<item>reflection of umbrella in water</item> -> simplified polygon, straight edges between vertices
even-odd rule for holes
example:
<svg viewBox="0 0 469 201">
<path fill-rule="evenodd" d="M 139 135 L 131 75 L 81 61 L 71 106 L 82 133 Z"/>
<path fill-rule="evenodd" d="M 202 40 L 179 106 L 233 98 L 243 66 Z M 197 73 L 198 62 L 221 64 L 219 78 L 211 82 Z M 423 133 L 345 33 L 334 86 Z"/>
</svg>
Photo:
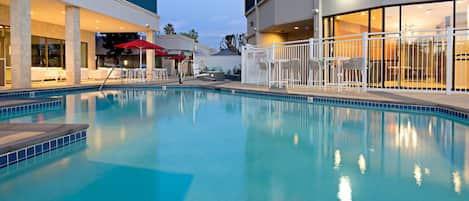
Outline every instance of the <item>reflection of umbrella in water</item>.
<svg viewBox="0 0 469 201">
<path fill-rule="evenodd" d="M 164 48 L 160 46 L 144 40 L 140 39 L 138 40 L 136 40 L 120 44 L 114 46 L 117 48 L 128 49 L 139 49 L 139 57 L 140 55 L 139 67 L 141 70 L 142 66 L 142 50 L 147 49 L 160 50 L 164 50 Z"/>
</svg>

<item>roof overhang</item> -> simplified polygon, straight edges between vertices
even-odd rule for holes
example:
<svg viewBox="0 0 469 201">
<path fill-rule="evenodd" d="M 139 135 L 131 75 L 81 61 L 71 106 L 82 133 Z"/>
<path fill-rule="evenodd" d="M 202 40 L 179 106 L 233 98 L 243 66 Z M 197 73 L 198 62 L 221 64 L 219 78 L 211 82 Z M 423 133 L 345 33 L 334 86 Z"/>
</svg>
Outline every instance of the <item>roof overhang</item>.
<svg viewBox="0 0 469 201">
<path fill-rule="evenodd" d="M 81 29 L 94 32 L 135 32 L 158 31 L 159 27 L 159 16 L 154 13 L 129 2 L 121 0 L 31 0 L 31 19 L 34 20 L 64 26 L 65 24 L 65 6 L 70 5 L 76 6 L 80 8 L 80 23 Z M 11 0 L 0 0 L 0 4 L 6 5 L 8 6 Z"/>
</svg>

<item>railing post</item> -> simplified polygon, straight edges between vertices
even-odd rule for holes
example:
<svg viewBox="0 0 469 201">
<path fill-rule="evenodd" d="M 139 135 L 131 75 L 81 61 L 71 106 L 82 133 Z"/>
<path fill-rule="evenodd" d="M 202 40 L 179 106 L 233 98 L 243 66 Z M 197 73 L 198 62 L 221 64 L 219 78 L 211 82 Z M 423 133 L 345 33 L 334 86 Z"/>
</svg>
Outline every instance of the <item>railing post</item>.
<svg viewBox="0 0 469 201">
<path fill-rule="evenodd" d="M 246 77 L 245 79 L 246 73 L 246 46 L 243 46 L 241 49 L 241 84 L 245 84 L 245 83 Z"/>
<path fill-rule="evenodd" d="M 314 59 L 314 49 L 315 51 L 314 44 L 314 40 L 315 39 L 311 38 L 309 40 L 309 57 L 307 63 L 309 63 L 311 66 Z M 315 81 L 313 76 L 314 72 L 312 74 L 312 69 L 311 71 L 310 66 L 307 66 L 306 69 L 307 81 L 306 85 L 309 87 L 312 86 Z"/>
<path fill-rule="evenodd" d="M 452 78 L 453 72 L 452 73 L 453 67 L 453 35 L 454 37 L 453 31 L 451 27 L 448 27 L 447 30 L 447 38 L 446 57 L 446 67 L 445 65 L 446 71 L 446 94 L 449 95 L 451 94 L 452 90 L 453 76 Z"/>
<path fill-rule="evenodd" d="M 362 88 L 366 93 L 368 86 L 367 88 L 368 76 L 368 54 L 368 34 L 369 33 L 365 32 L 363 33 L 362 34 L 362 55 L 363 59 L 362 74 Z"/>
<path fill-rule="evenodd" d="M 272 74 L 272 69 L 275 68 L 275 51 L 276 47 L 275 42 L 272 43 L 272 47 L 271 54 L 269 59 L 269 63 L 274 66 L 270 67 L 270 64 L 269 67 L 268 74 L 269 72 L 268 79 L 268 88 L 271 88 L 272 78 L 273 77 Z M 278 76 L 279 77 L 279 73 Z M 279 80 L 276 80 L 278 81 L 279 81 Z M 281 82 L 277 82 L 279 83 Z M 277 78 L 278 79 L 280 78 Z"/>
</svg>

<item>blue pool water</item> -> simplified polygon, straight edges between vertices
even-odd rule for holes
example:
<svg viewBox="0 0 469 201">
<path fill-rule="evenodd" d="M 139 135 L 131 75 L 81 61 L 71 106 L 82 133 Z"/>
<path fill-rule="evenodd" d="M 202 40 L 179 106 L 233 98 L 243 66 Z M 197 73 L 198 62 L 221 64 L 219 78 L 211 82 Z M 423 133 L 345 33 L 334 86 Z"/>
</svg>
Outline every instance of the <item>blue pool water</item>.
<svg viewBox="0 0 469 201">
<path fill-rule="evenodd" d="M 110 90 L 103 92 L 80 92 L 64 95 L 65 105 L 63 109 L 39 112 L 1 120 L 5 122 L 66 123 L 89 123 L 88 140 L 65 147 L 0 170 L 0 201 L 27 201 L 148 200 L 234 201 L 245 200 L 302 201 L 306 200 L 413 201 L 469 200 L 469 127 L 467 123 L 433 115 L 393 111 L 370 110 L 340 106 L 315 104 L 298 101 L 287 101 L 193 89 L 172 89 L 167 91 L 149 90 Z"/>
</svg>

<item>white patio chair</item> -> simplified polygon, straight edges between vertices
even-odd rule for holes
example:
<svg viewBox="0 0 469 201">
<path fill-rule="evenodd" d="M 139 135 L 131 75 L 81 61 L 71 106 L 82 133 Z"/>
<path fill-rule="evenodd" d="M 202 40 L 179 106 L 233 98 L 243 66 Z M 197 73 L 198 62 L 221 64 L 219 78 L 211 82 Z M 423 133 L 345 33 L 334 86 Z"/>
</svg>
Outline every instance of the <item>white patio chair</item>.
<svg viewBox="0 0 469 201">
<path fill-rule="evenodd" d="M 313 60 L 310 60 L 310 64 L 308 70 L 308 86 L 319 86 L 323 84 L 324 82 L 323 75 L 324 65 L 323 61 L 315 59 L 311 59 Z"/>
<path fill-rule="evenodd" d="M 363 58 L 361 57 L 356 57 L 346 61 L 343 63 L 342 82 L 347 85 L 350 86 L 356 86 L 360 85 L 360 71 L 362 70 L 363 66 Z"/>
</svg>

